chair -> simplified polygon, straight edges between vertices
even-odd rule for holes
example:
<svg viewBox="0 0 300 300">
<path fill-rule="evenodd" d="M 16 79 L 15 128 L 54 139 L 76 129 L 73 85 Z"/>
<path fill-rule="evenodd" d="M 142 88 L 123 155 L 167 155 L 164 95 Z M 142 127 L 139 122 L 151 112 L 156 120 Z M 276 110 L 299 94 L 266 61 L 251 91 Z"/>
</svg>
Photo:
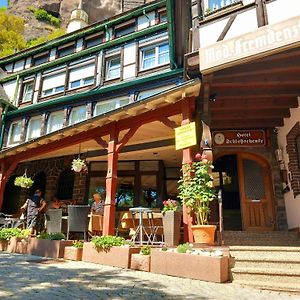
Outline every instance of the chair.
<svg viewBox="0 0 300 300">
<path fill-rule="evenodd" d="M 88 214 L 90 210 L 90 207 L 86 205 L 69 205 L 68 208 L 68 222 L 67 235 L 67 239 L 69 239 L 69 234 L 70 232 L 74 232 L 83 233 L 84 235 L 84 240 L 87 241 L 88 223 Z"/>
<path fill-rule="evenodd" d="M 62 209 L 48 209 L 46 213 L 46 225 L 47 233 L 54 233 L 61 232 L 62 230 Z"/>
<path fill-rule="evenodd" d="M 91 214 L 89 219 L 89 223 L 88 230 L 91 235 L 100 235 L 103 229 L 103 215 L 97 214 Z"/>
</svg>

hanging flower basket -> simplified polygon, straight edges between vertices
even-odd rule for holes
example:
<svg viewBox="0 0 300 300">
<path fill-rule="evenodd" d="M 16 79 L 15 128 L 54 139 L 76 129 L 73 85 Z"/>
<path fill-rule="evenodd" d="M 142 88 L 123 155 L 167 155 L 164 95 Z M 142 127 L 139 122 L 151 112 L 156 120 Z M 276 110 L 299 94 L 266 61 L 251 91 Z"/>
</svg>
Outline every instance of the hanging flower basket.
<svg viewBox="0 0 300 300">
<path fill-rule="evenodd" d="M 72 164 L 72 165 L 71 169 L 76 172 L 87 172 L 87 168 L 86 161 L 82 159 L 81 159 L 78 157 L 77 159 L 73 159 Z"/>
<path fill-rule="evenodd" d="M 29 176 L 28 178 L 26 174 L 24 174 L 24 175 L 16 177 L 14 182 L 15 186 L 20 186 L 22 188 L 27 188 L 27 189 L 31 188 L 34 182 Z"/>
</svg>

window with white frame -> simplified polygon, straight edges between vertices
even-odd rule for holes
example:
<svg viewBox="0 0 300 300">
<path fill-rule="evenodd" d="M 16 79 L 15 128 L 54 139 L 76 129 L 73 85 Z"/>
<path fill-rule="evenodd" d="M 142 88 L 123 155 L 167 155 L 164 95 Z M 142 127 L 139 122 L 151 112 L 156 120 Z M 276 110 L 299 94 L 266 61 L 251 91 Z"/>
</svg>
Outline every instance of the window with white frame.
<svg viewBox="0 0 300 300">
<path fill-rule="evenodd" d="M 130 103 L 128 96 L 127 98 L 111 100 L 103 101 L 97 103 L 95 107 L 94 113 L 95 117 L 96 115 L 100 115 L 126 105 Z"/>
<path fill-rule="evenodd" d="M 23 88 L 22 103 L 27 102 L 28 102 L 32 101 L 33 97 L 34 89 L 34 81 L 30 81 L 28 82 L 24 82 L 23 84 Z"/>
<path fill-rule="evenodd" d="M 141 70 L 144 70 L 152 68 L 169 63 L 170 59 L 169 56 L 169 45 L 167 41 L 163 43 L 155 46 L 151 46 L 147 47 L 141 49 Z"/>
<path fill-rule="evenodd" d="M 69 121 L 69 125 L 72 125 L 80 122 L 86 120 L 87 116 L 87 110 L 86 106 L 81 106 L 79 107 L 74 107 L 71 112 Z"/>
<path fill-rule="evenodd" d="M 22 122 L 20 121 L 16 122 L 14 122 L 10 125 L 8 141 L 8 144 L 11 145 L 17 144 L 21 142 L 21 136 L 22 126 Z"/>
<path fill-rule="evenodd" d="M 59 73 L 52 75 L 44 77 L 43 81 L 42 92 L 42 97 L 45 97 L 54 94 L 62 92 L 65 90 L 65 82 L 66 74 L 64 71 L 63 73 Z"/>
<path fill-rule="evenodd" d="M 41 117 L 39 116 L 40 117 L 35 117 L 30 119 L 28 125 L 26 139 L 27 141 L 40 137 L 41 133 Z"/>
<path fill-rule="evenodd" d="M 69 79 L 69 89 L 72 89 L 81 87 L 94 84 L 95 70 L 95 64 L 93 63 L 89 64 L 75 68 L 74 68 L 70 70 Z"/>
<path fill-rule="evenodd" d="M 58 111 L 60 112 L 55 112 L 50 114 L 48 119 L 47 126 L 47 133 L 50 133 L 61 129 L 62 127 L 63 129 L 64 119 L 64 112 L 62 111 Z"/>
<path fill-rule="evenodd" d="M 120 56 L 115 56 L 106 60 L 106 80 L 115 79 L 120 77 L 121 69 L 121 60 Z"/>
<path fill-rule="evenodd" d="M 240 0 L 205 0 L 204 4 L 205 10 L 205 12 L 209 12 L 210 11 L 219 9 L 237 2 L 240 2 Z"/>
</svg>

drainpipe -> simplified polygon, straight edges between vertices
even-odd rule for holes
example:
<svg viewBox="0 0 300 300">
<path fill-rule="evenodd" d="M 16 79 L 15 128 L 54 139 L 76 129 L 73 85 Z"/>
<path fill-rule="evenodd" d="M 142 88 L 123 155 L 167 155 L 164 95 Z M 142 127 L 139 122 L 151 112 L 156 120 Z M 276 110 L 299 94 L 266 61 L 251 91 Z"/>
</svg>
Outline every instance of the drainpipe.
<svg viewBox="0 0 300 300">
<path fill-rule="evenodd" d="M 143 9 L 143 14 L 148 20 L 149 26 L 151 26 L 151 21 L 149 17 L 146 13 L 145 9 Z"/>
<path fill-rule="evenodd" d="M 17 75 L 16 80 L 16 85 L 14 93 L 13 100 L 15 103 L 13 104 L 17 106 L 17 102 L 16 104 L 17 100 L 16 100 L 18 93 L 18 91 L 20 83 L 20 75 Z"/>
<path fill-rule="evenodd" d="M 106 24 L 104 25 L 105 29 L 105 39 L 106 39 L 108 34 L 109 38 L 108 40 L 109 42 L 111 40 L 111 36 L 108 29 L 108 25 Z"/>
<path fill-rule="evenodd" d="M 1 119 L 1 127 L 0 142 L 0 149 L 2 149 L 4 136 L 5 122 L 5 115 L 9 107 L 9 106 L 7 103 L 6 105 L 3 111 L 2 110 Z"/>
<path fill-rule="evenodd" d="M 174 5 L 173 0 L 167 0 L 166 6 L 167 8 L 168 29 L 169 40 L 170 56 L 171 65 L 171 69 L 177 69 L 178 67 L 176 63 L 175 50 L 175 37 L 174 18 Z"/>
</svg>

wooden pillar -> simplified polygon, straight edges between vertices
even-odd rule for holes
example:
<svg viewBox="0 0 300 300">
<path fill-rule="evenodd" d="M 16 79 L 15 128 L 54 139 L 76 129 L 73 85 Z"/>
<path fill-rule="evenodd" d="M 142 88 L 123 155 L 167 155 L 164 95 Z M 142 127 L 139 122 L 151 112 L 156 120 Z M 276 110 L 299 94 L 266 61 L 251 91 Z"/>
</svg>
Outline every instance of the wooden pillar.
<svg viewBox="0 0 300 300">
<path fill-rule="evenodd" d="M 106 198 L 104 210 L 103 229 L 103 235 L 115 235 L 115 214 L 116 210 L 115 197 L 117 185 L 117 174 L 118 152 L 118 137 L 119 133 L 114 124 L 110 133 L 110 140 L 108 144 L 108 158 L 107 156 L 108 166 L 106 180 Z"/>
<path fill-rule="evenodd" d="M 187 98 L 182 101 L 182 120 L 181 125 L 185 125 L 190 123 L 192 120 L 192 114 L 195 108 L 195 99 L 194 97 L 192 98 Z M 184 205 L 183 206 L 183 217 L 184 237 L 184 241 L 187 242 L 193 242 L 193 236 L 191 228 L 192 222 L 193 221 L 192 217 L 189 213 L 189 209 Z M 190 163 L 194 160 L 192 148 L 190 147 L 188 148 L 183 149 L 183 153 L 182 164 Z"/>
</svg>

